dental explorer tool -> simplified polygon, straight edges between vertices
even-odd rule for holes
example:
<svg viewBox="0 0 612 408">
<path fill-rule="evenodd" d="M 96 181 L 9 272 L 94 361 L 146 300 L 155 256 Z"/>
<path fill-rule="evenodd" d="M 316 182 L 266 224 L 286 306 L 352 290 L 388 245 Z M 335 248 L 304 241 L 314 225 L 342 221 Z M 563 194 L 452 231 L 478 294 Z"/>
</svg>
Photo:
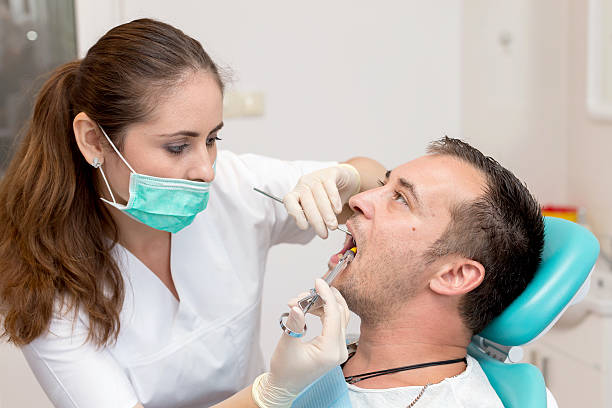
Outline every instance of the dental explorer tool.
<svg viewBox="0 0 612 408">
<path fill-rule="evenodd" d="M 284 204 L 283 200 L 271 194 L 261 190 L 255 187 L 252 188 L 257 192 L 274 200 L 282 204 Z M 337 229 L 351 236 L 353 235 L 344 227 L 339 226 L 338 224 Z"/>
</svg>

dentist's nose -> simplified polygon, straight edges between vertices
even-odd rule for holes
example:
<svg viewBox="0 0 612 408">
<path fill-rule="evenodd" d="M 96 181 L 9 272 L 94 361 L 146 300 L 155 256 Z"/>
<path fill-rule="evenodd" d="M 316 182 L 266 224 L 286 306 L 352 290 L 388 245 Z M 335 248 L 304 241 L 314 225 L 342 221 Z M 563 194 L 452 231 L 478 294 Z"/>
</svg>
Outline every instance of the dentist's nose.
<svg viewBox="0 0 612 408">
<path fill-rule="evenodd" d="M 209 182 L 213 181 L 215 176 L 215 172 L 213 168 L 213 164 L 216 157 L 212 157 L 207 154 L 204 159 L 199 160 L 198 162 L 193 164 L 190 168 L 187 175 L 188 180 L 196 181 Z"/>
</svg>

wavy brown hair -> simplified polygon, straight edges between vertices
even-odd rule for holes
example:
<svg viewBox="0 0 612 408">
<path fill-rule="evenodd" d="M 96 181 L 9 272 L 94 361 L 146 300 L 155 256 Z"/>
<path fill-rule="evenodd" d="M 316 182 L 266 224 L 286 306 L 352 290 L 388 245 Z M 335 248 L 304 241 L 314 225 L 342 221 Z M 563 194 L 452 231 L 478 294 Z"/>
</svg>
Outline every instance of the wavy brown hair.
<svg viewBox="0 0 612 408">
<path fill-rule="evenodd" d="M 56 69 L 38 94 L 32 117 L 18 148 L 0 184 L 0 312 L 2 316 L 3 336 L 17 345 L 25 345 L 47 331 L 57 305 L 67 305 L 76 314 L 83 309 L 89 317 L 89 340 L 100 347 L 117 339 L 120 328 L 119 314 L 124 300 L 123 277 L 112 252 L 119 235 L 118 229 L 100 198 L 98 174 L 84 159 L 76 143 L 72 120 L 82 111 L 105 129 L 119 150 L 128 125 L 147 120 L 159 99 L 190 72 L 205 70 L 213 74 L 222 90 L 223 85 L 218 69 L 199 42 L 170 25 L 150 19 L 140 19 L 114 28 L 104 35 L 88 52 L 83 60 L 70 62 Z"/>
</svg>

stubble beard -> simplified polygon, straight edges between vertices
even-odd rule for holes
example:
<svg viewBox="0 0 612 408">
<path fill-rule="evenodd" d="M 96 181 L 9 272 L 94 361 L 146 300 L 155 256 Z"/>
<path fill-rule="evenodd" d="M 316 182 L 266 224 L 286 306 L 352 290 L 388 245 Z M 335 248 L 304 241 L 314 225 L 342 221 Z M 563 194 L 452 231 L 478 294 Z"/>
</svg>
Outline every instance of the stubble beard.
<svg viewBox="0 0 612 408">
<path fill-rule="evenodd" d="M 409 300 L 415 296 L 417 290 L 415 285 L 414 276 L 416 272 L 413 268 L 409 271 L 398 269 L 397 265 L 387 261 L 382 256 L 374 265 L 364 265 L 358 270 L 350 270 L 336 286 L 345 299 L 350 310 L 360 317 L 362 326 L 375 327 L 385 324 L 388 319 L 396 314 L 401 307 Z M 414 265 L 415 270 L 422 269 Z"/>
</svg>

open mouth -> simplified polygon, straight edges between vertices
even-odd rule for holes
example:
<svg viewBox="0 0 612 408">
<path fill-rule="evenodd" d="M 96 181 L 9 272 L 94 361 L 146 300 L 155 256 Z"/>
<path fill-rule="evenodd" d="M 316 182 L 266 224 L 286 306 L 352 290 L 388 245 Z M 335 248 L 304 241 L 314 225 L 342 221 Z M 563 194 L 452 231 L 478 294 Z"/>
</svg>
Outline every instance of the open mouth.
<svg viewBox="0 0 612 408">
<path fill-rule="evenodd" d="M 358 247 L 357 246 L 355 239 L 352 236 L 347 234 L 346 237 L 344 245 L 341 251 L 339 252 L 342 254 L 348 250 L 354 247 Z"/>
<path fill-rule="evenodd" d="M 344 244 L 341 250 L 330 258 L 328 265 L 331 269 L 332 268 L 337 264 L 344 253 L 354 247 L 357 249 L 356 255 L 357 253 L 358 255 L 358 248 L 357 244 L 355 240 L 352 236 L 347 234 L 346 237 Z"/>
</svg>

